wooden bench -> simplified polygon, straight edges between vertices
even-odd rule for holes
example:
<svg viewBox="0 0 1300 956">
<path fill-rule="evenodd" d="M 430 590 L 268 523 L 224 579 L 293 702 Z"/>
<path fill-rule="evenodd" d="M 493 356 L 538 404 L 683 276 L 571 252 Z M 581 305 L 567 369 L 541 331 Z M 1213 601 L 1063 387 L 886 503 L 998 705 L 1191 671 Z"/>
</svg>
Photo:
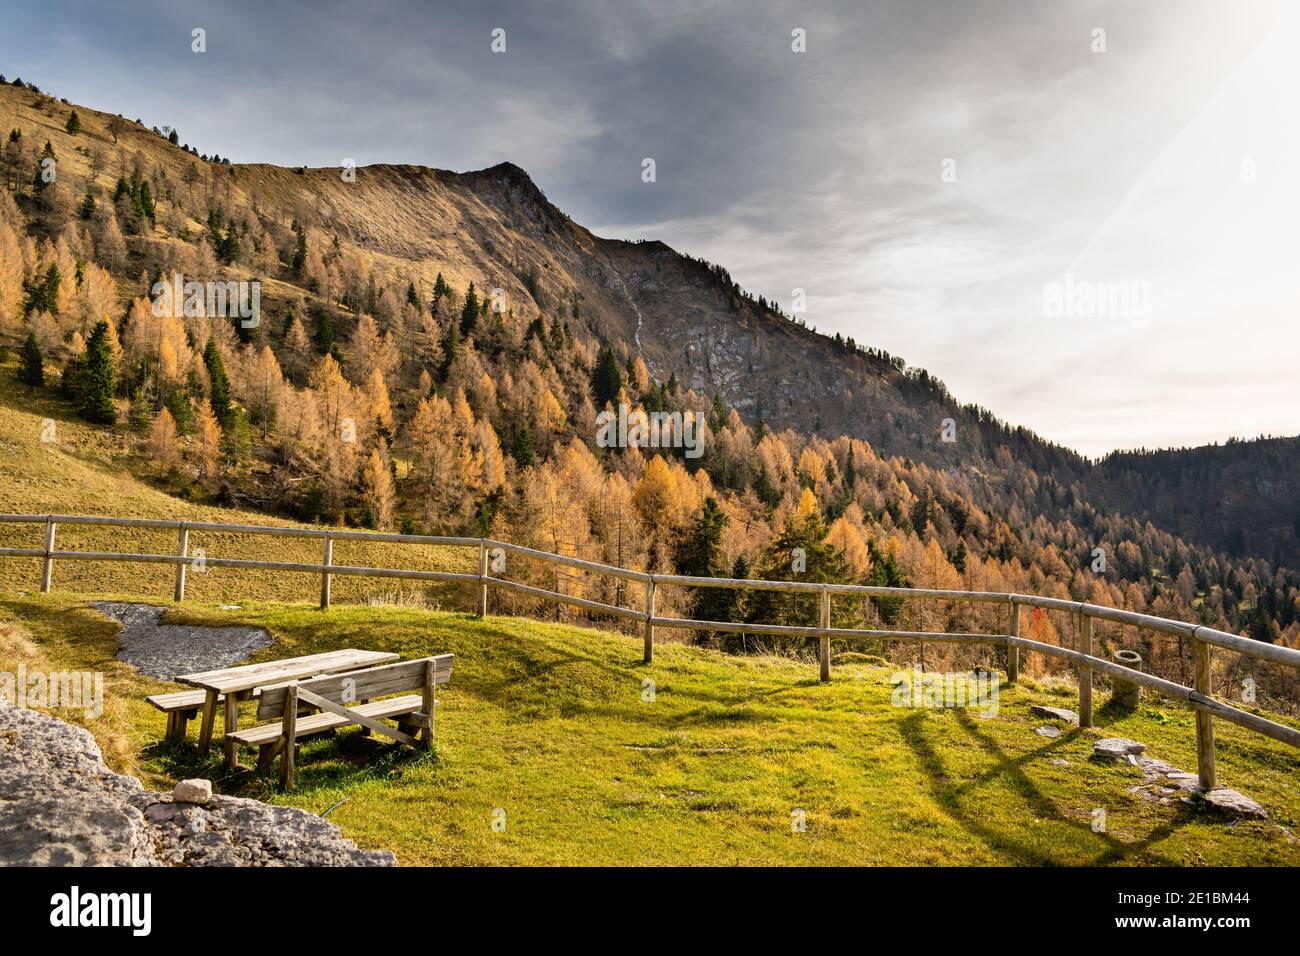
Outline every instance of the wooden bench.
<svg viewBox="0 0 1300 956">
<path fill-rule="evenodd" d="M 153 695 L 146 697 L 148 703 L 167 715 L 166 740 L 184 740 L 186 736 L 186 725 L 188 721 L 197 717 L 205 702 L 206 690 L 188 690 Z M 245 699 L 251 692 L 243 692 L 236 695 L 238 699 Z M 217 697 L 217 703 L 224 701 L 225 695 L 220 693 Z M 254 689 L 251 694 L 255 696 L 260 692 Z"/>
<path fill-rule="evenodd" d="M 186 734 L 186 723 L 197 716 L 199 711 L 203 707 L 206 697 L 206 692 L 201 690 L 175 692 L 153 695 L 146 698 L 147 702 L 167 715 L 166 741 L 184 740 Z M 224 695 L 220 695 L 219 700 L 224 700 Z"/>
<path fill-rule="evenodd" d="M 296 741 L 352 725 L 359 725 L 367 732 L 377 732 L 407 745 L 428 748 L 432 745 L 434 727 L 435 687 L 449 682 L 455 655 L 446 654 L 261 688 L 257 719 L 280 721 L 238 731 L 226 735 L 234 744 L 259 748 L 258 772 L 267 772 L 276 756 L 280 756 L 280 780 L 287 789 L 293 786 Z M 397 719 L 397 730 L 381 722 L 385 719 Z M 305 708 L 317 708 L 322 712 L 304 716 Z M 417 689 L 420 693 L 390 696 Z"/>
</svg>

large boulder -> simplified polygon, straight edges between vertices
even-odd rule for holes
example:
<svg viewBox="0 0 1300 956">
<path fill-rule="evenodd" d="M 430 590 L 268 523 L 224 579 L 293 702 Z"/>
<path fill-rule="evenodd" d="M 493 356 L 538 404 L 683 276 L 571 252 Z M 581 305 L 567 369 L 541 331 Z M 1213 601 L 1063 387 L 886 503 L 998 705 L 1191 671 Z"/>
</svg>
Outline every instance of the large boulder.
<svg viewBox="0 0 1300 956">
<path fill-rule="evenodd" d="M 389 866 L 397 863 L 391 851 L 364 851 L 343 837 L 336 826 L 314 814 L 296 808 L 276 807 L 249 799 L 212 794 L 206 804 L 177 802 L 172 795 L 145 790 L 137 779 L 112 772 L 90 733 L 56 718 L 28 710 L 0 707 L 0 865 L 145 866 L 170 865 L 204 866 L 213 865 Z M 184 795 L 199 796 L 202 787 L 185 788 Z"/>
</svg>

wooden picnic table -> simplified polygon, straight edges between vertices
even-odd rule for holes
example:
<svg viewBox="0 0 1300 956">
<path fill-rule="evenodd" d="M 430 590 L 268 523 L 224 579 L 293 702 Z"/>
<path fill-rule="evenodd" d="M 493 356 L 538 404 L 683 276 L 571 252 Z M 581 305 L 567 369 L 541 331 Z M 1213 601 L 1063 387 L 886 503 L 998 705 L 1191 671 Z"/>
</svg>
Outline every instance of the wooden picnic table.
<svg viewBox="0 0 1300 956">
<path fill-rule="evenodd" d="M 349 648 L 334 651 L 177 676 L 176 681 L 206 690 L 199 744 L 200 755 L 206 755 L 209 751 L 218 699 L 223 694 L 225 698 L 225 734 L 224 745 L 227 765 L 231 770 L 237 768 L 237 745 L 229 735 L 238 729 L 238 699 L 247 697 L 255 688 L 306 678 L 335 674 L 395 661 L 401 656 L 397 653 Z"/>
</svg>

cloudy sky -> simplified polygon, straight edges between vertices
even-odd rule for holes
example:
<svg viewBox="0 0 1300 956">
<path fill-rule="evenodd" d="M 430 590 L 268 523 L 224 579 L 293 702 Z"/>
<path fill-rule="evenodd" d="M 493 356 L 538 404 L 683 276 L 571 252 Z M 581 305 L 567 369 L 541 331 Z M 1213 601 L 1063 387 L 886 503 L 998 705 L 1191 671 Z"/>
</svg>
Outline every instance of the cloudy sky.
<svg viewBox="0 0 1300 956">
<path fill-rule="evenodd" d="M 1300 434 L 1300 4 L 1282 0 L 922 0 L 784 3 L 773 0 L 442 2 L 74 3 L 12 4 L 0 40 L 0 69 L 73 101 L 178 129 L 183 140 L 236 161 L 321 166 L 397 162 L 464 170 L 510 160 L 527 169 L 553 202 L 603 236 L 655 238 L 728 267 L 741 285 L 790 306 L 794 289 L 805 290 L 808 323 L 893 352 L 943 378 L 955 395 L 1093 456 L 1120 447 L 1198 444 L 1238 436 Z M 190 51 L 195 27 L 206 30 L 207 53 Z M 641 182 L 645 157 L 656 160 L 656 182 Z M 505 53 L 490 49 L 495 28 L 505 30 Z M 806 52 L 792 50 L 794 30 L 804 30 Z"/>
</svg>

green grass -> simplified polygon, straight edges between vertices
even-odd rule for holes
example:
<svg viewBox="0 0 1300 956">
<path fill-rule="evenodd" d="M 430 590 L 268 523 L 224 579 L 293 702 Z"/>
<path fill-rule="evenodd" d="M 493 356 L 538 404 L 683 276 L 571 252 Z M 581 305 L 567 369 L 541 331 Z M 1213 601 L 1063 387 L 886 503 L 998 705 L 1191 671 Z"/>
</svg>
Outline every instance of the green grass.
<svg viewBox="0 0 1300 956">
<path fill-rule="evenodd" d="M 435 752 L 422 754 L 363 738 L 354 729 L 304 746 L 296 792 L 282 793 L 271 778 L 226 773 L 217 754 L 203 762 L 189 746 L 162 746 L 163 718 L 142 700 L 161 685 L 112 660 L 117 628 L 72 596 L 0 597 L 0 620 L 32 636 L 25 654 L 53 666 L 105 669 L 111 705 L 91 727 L 115 763 L 160 788 L 186 776 L 209 776 L 222 791 L 320 811 L 346 800 L 328 817 L 364 847 L 393 849 L 404 864 L 1252 864 L 1297 865 L 1300 847 L 1290 834 L 1300 814 L 1294 751 L 1218 721 L 1220 780 L 1257 798 L 1272 814 L 1270 822 L 1238 822 L 1179 803 L 1156 805 L 1127 791 L 1141 780 L 1136 767 L 1094 764 L 1087 758 L 1093 738 L 1127 735 L 1150 745 L 1152 754 L 1187 769 L 1195 767 L 1192 713 L 1174 704 L 1149 702 L 1131 716 L 1098 711 L 1098 727 L 1049 740 L 1036 735 L 1031 703 L 1072 704 L 1066 690 L 1004 686 L 998 715 L 984 720 L 974 711 L 911 710 L 890 706 L 890 669 L 860 662 L 836 667 L 830 685 L 818 684 L 815 667 L 789 659 L 732 657 L 679 645 L 662 645 L 652 666 L 640 664 L 640 640 L 559 624 L 387 607 L 340 606 L 325 614 L 311 607 L 257 603 L 232 611 L 191 603 L 169 612 L 169 621 L 254 625 L 269 629 L 276 643 L 258 655 L 262 660 L 353 645 L 392 650 L 408 657 L 449 651 L 457 655 L 452 681 L 440 694 Z M 1091 832 L 1091 812 L 1106 809 L 1108 833 Z M 806 833 L 791 832 L 795 809 L 806 811 Z M 504 833 L 491 826 L 497 808 L 506 811 Z M 657 685 L 653 703 L 642 699 L 645 679 Z M 18 653 L 0 643 L 0 667 Z"/>
<path fill-rule="evenodd" d="M 0 557 L 0 668 L 103 670 L 108 706 L 96 720 L 59 713 L 90 728 L 113 766 L 161 789 L 189 775 L 211 777 L 221 791 L 322 811 L 344 800 L 328 817 L 364 847 L 393 849 L 406 864 L 1300 864 L 1300 846 L 1290 833 L 1300 818 L 1296 751 L 1217 721 L 1220 780 L 1259 799 L 1273 815 L 1270 822 L 1236 822 L 1178 803 L 1156 805 L 1127 792 L 1141 777 L 1134 767 L 1097 765 L 1086 759 L 1095 736 L 1119 734 L 1148 742 L 1154 755 L 1187 769 L 1195 768 L 1193 715 L 1180 705 L 1151 702 L 1132 716 L 1099 711 L 1098 728 L 1048 740 L 1034 734 L 1033 702 L 1073 706 L 1071 690 L 1023 684 L 1003 691 L 999 716 L 983 720 L 974 712 L 899 709 L 890 705 L 889 666 L 867 654 L 842 654 L 830 685 L 820 685 L 810 664 L 775 658 L 738 658 L 667 643 L 652 666 L 640 665 L 640 642 L 611 633 L 526 620 L 345 604 L 393 591 L 390 582 L 335 577 L 336 608 L 327 614 L 294 602 L 313 599 L 320 582 L 315 575 L 219 569 L 189 576 L 189 603 L 169 613 L 172 620 L 264 626 L 276 639 L 261 660 L 354 645 L 396 651 L 407 657 L 450 651 L 458 655 L 452 681 L 441 695 L 435 753 L 423 755 L 363 738 L 354 730 L 305 745 L 296 793 L 281 793 L 270 778 L 226 773 L 217 756 L 201 761 L 190 745 L 163 746 L 164 717 L 143 702 L 146 694 L 170 688 L 115 660 L 118 626 L 87 607 L 90 595 L 159 601 L 171 597 L 170 566 L 56 561 L 54 595 L 36 595 L 40 561 Z M 13 361 L 0 368 L 0 512 L 97 514 L 281 525 L 266 516 L 180 501 L 154 486 L 117 438 L 78 423 L 47 393 L 28 394 L 13 383 Z M 473 557 L 460 550 L 337 543 L 335 562 L 469 570 Z M 190 542 L 216 556 L 318 561 L 318 543 L 251 536 L 193 534 Z M 172 552 L 172 532 L 65 527 L 58 532 L 60 549 Z M 40 528 L 0 526 L 0 546 L 39 546 Z M 468 593 L 419 587 L 419 599 L 468 608 Z M 1109 833 L 1091 832 L 1091 812 L 1105 808 Z M 41 442 L 42 418 L 56 420 L 57 442 Z M 806 832 L 791 832 L 794 810 L 806 811 Z M 497 808 L 506 811 L 504 833 L 491 827 Z M 657 685 L 654 702 L 642 700 L 646 678 Z"/>
</svg>

